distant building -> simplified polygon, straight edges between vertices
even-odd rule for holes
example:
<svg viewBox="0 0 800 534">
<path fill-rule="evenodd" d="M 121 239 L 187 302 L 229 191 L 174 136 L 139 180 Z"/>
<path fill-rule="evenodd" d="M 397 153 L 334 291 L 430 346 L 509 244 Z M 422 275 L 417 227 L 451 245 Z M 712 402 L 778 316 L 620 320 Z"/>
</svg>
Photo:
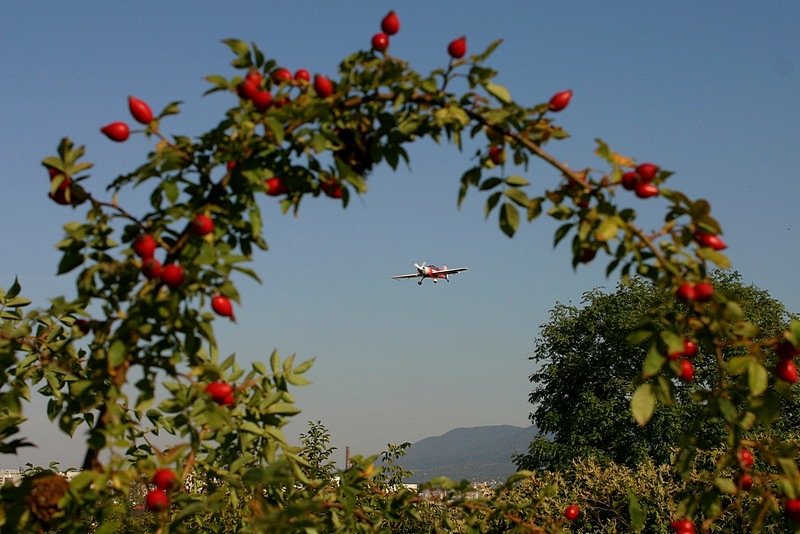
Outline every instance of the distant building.
<svg viewBox="0 0 800 534">
<path fill-rule="evenodd" d="M 21 481 L 24 475 L 19 469 L 0 469 L 0 487 L 8 483 L 9 484 L 18 485 Z M 67 471 L 60 473 L 70 481 L 78 475 L 81 471 L 72 469 Z"/>
<path fill-rule="evenodd" d="M 16 485 L 21 481 L 22 477 L 20 470 L 16 469 L 2 469 L 0 472 L 0 487 L 8 483 Z"/>
</svg>

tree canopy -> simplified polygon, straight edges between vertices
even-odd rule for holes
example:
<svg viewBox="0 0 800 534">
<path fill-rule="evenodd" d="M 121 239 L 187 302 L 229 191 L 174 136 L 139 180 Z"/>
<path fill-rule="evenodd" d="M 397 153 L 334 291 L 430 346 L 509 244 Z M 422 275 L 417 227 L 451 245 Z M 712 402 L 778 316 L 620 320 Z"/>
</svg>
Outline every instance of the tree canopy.
<svg viewBox="0 0 800 534">
<path fill-rule="evenodd" d="M 675 313 L 681 306 L 672 295 L 641 279 L 636 278 L 627 283 L 620 283 L 613 294 L 597 289 L 585 292 L 581 306 L 559 303 L 551 310 L 549 321 L 543 325 L 531 359 L 538 367 L 529 377 L 534 386 L 528 401 L 535 406 L 530 418 L 543 434 L 530 444 L 529 452 L 514 459 L 518 467 L 528 469 L 557 469 L 569 466 L 574 459 L 592 457 L 602 460 L 609 460 L 632 467 L 647 459 L 660 463 L 670 463 L 682 435 L 694 425 L 698 415 L 698 406 L 690 401 L 688 388 L 678 379 L 674 380 L 678 392 L 672 405 L 659 405 L 648 425 L 640 426 L 631 418 L 630 405 L 634 379 L 640 372 L 647 353 L 647 346 L 632 346 L 631 339 L 642 325 L 652 321 L 654 309 Z M 756 286 L 744 284 L 739 273 L 716 272 L 713 277 L 715 288 L 740 302 L 746 318 L 758 327 L 760 339 L 774 337 L 786 328 L 791 317 L 784 305 Z M 695 373 L 694 382 L 708 389 L 715 379 L 714 355 L 702 346 L 691 360 Z M 719 439 L 721 424 L 704 422 L 695 431 L 702 437 Z M 794 417 L 774 422 L 770 431 L 784 434 L 794 430 Z"/>
</svg>

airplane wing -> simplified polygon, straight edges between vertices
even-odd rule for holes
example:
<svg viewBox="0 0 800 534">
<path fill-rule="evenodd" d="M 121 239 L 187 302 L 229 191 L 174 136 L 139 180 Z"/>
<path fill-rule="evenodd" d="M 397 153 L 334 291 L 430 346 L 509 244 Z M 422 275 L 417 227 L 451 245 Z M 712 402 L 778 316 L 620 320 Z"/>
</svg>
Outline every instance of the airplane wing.
<svg viewBox="0 0 800 534">
<path fill-rule="evenodd" d="M 450 268 L 446 269 L 434 271 L 435 274 L 440 275 L 447 275 L 460 273 L 460 272 L 469 270 L 466 268 Z"/>
<path fill-rule="evenodd" d="M 421 276 L 418 272 L 413 274 L 409 274 L 399 275 L 392 276 L 393 279 L 402 279 L 415 278 Z"/>
</svg>

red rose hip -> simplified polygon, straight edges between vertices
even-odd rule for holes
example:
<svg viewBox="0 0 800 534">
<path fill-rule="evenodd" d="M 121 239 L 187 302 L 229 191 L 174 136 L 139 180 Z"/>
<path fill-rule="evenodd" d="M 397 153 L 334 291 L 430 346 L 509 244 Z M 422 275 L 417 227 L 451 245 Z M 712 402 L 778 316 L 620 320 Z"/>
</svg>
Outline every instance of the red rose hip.
<svg viewBox="0 0 800 534">
<path fill-rule="evenodd" d="M 274 176 L 265 180 L 266 193 L 270 196 L 279 196 L 288 192 L 288 190 L 281 177 Z"/>
<path fill-rule="evenodd" d="M 726 249 L 727 246 L 723 240 L 717 235 L 704 232 L 698 230 L 694 232 L 693 237 L 700 246 L 712 248 L 714 250 L 718 251 Z"/>
<path fill-rule="evenodd" d="M 689 282 L 685 282 L 680 284 L 675 293 L 677 299 L 685 303 L 690 303 L 696 300 L 696 293 L 695 288 L 693 284 Z"/>
<path fill-rule="evenodd" d="M 570 102 L 573 94 L 571 90 L 566 90 L 557 93 L 552 96 L 548 103 L 548 108 L 550 111 L 557 112 L 562 110 L 566 108 Z"/>
<path fill-rule="evenodd" d="M 780 379 L 791 384 L 798 382 L 798 369 L 793 359 L 780 359 L 776 366 L 776 376 Z"/>
<path fill-rule="evenodd" d="M 637 173 L 631 171 L 623 174 L 621 178 L 621 184 L 624 189 L 631 191 L 635 190 L 639 184 L 641 179 Z"/>
<path fill-rule="evenodd" d="M 204 236 L 209 234 L 213 232 L 214 228 L 214 223 L 212 219 L 208 216 L 204 214 L 197 214 L 191 223 L 191 229 L 194 234 L 200 236 Z"/>
<path fill-rule="evenodd" d="M 153 119 L 153 114 L 149 105 L 145 102 L 130 95 L 128 99 L 129 109 L 131 114 L 136 121 L 142 124 L 148 125 Z"/>
<path fill-rule="evenodd" d="M 371 41 L 372 49 L 379 52 L 383 52 L 388 49 L 389 45 L 389 38 L 387 34 L 382 32 L 379 32 L 373 36 Z"/>
<path fill-rule="evenodd" d="M 154 237 L 148 234 L 143 234 L 137 237 L 133 243 L 133 249 L 136 255 L 143 259 L 152 258 L 157 247 L 156 241 Z"/>
<path fill-rule="evenodd" d="M 580 509 L 579 505 L 575 504 L 571 504 L 566 507 L 564 511 L 564 515 L 567 520 L 572 521 L 576 520 L 580 514 Z"/>
<path fill-rule="evenodd" d="M 311 81 L 311 77 L 309 71 L 301 68 L 296 71 L 294 75 L 294 80 L 297 82 L 308 83 Z"/>
<path fill-rule="evenodd" d="M 145 277 L 149 279 L 155 279 L 161 277 L 162 269 L 162 264 L 156 259 L 151 257 L 143 260 L 141 270 Z"/>
<path fill-rule="evenodd" d="M 694 377 L 694 367 L 692 363 L 688 360 L 681 360 L 680 365 L 679 377 L 686 382 L 691 382 Z"/>
<path fill-rule="evenodd" d="M 233 387 L 228 383 L 216 381 L 208 384 L 205 389 L 206 393 L 218 404 L 226 406 L 235 404 L 234 392 Z"/>
<path fill-rule="evenodd" d="M 233 318 L 234 314 L 232 304 L 229 298 L 219 294 L 213 296 L 211 300 L 211 306 L 214 311 L 220 316 Z"/>
<path fill-rule="evenodd" d="M 792 520 L 800 522 L 800 498 L 788 498 L 784 503 L 784 515 Z"/>
<path fill-rule="evenodd" d="M 100 131 L 110 139 L 116 142 L 124 142 L 129 138 L 130 132 L 129 126 L 126 123 L 119 121 L 103 126 Z"/>
<path fill-rule="evenodd" d="M 185 276 L 182 268 L 180 265 L 172 263 L 163 267 L 160 276 L 161 281 L 169 287 L 172 288 L 176 288 L 183 284 L 185 280 Z"/>
<path fill-rule="evenodd" d="M 636 173 L 640 176 L 643 181 L 648 182 L 652 181 L 657 175 L 659 170 L 658 166 L 652 163 L 642 163 L 636 167 Z"/>
<path fill-rule="evenodd" d="M 647 182 L 643 182 L 636 185 L 634 191 L 637 197 L 644 199 L 659 195 L 659 190 L 657 186 L 651 183 Z"/>
<path fill-rule="evenodd" d="M 343 189 L 341 185 L 338 181 L 332 179 L 321 183 L 321 188 L 326 195 L 332 198 L 338 199 L 343 197 Z"/>
<path fill-rule="evenodd" d="M 269 108 L 272 103 L 272 96 L 270 92 L 262 89 L 259 89 L 250 99 L 258 111 L 262 112 Z"/>
<path fill-rule="evenodd" d="M 393 35 L 399 32 L 400 26 L 400 22 L 398 17 L 394 10 L 388 12 L 386 16 L 382 20 L 381 24 L 381 28 L 384 33 L 388 35 Z"/>
<path fill-rule="evenodd" d="M 274 82 L 279 83 L 283 83 L 291 81 L 293 77 L 291 72 L 289 69 L 281 67 L 272 72 L 271 76 Z"/>
<path fill-rule="evenodd" d="M 159 512 L 166 509 L 169 505 L 169 498 L 165 491 L 161 489 L 155 489 L 147 493 L 146 500 L 146 506 L 147 510 Z"/>
<path fill-rule="evenodd" d="M 459 59 L 463 57 L 466 53 L 467 47 L 466 41 L 466 37 L 462 36 L 450 42 L 447 48 L 448 54 L 454 59 Z"/>
<path fill-rule="evenodd" d="M 706 302 L 711 299 L 714 292 L 713 284 L 707 281 L 703 281 L 698 283 L 694 285 L 695 297 L 696 302 Z"/>
<path fill-rule="evenodd" d="M 498 145 L 494 145 L 490 147 L 488 154 L 489 159 L 496 165 L 504 164 L 505 158 L 505 152 L 502 146 Z"/>
<path fill-rule="evenodd" d="M 321 98 L 325 98 L 329 96 L 333 93 L 333 85 L 331 81 L 325 76 L 320 74 L 316 74 L 314 80 L 314 88 L 316 92 Z"/>
<path fill-rule="evenodd" d="M 752 469 L 754 465 L 754 457 L 751 451 L 747 448 L 741 448 L 737 454 L 741 467 L 746 470 Z"/>
<path fill-rule="evenodd" d="M 177 482 L 177 476 L 171 469 L 165 468 L 158 468 L 154 474 L 152 481 L 153 483 L 158 489 L 166 491 L 175 486 Z"/>
</svg>

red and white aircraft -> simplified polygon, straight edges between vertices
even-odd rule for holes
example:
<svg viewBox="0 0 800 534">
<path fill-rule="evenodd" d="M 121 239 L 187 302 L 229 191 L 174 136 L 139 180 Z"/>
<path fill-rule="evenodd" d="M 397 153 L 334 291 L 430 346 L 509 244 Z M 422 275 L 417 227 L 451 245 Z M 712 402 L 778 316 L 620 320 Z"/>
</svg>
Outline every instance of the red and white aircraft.
<svg viewBox="0 0 800 534">
<path fill-rule="evenodd" d="M 394 279 L 402 279 L 415 278 L 419 277 L 418 285 L 422 285 L 423 280 L 426 278 L 431 278 L 435 284 L 440 279 L 446 279 L 449 283 L 449 275 L 459 273 L 468 270 L 467 268 L 448 268 L 446 265 L 441 268 L 439 268 L 434 265 L 426 265 L 424 261 L 421 265 L 414 263 L 415 268 L 417 269 L 417 273 L 391 276 Z"/>
</svg>

